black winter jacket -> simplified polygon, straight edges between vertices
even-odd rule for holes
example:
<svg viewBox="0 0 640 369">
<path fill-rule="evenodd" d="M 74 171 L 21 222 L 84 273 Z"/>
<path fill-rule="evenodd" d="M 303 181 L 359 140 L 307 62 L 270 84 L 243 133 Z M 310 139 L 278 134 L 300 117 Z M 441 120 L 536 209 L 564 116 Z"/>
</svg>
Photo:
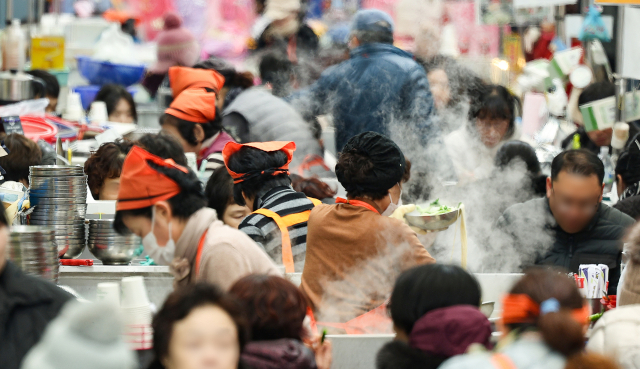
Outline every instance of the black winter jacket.
<svg viewBox="0 0 640 369">
<path fill-rule="evenodd" d="M 0 368 L 5 369 L 19 369 L 23 359 L 31 348 L 39 341 L 48 323 L 56 317 L 65 303 L 73 297 L 52 283 L 25 274 L 14 264 L 8 261 L 4 269 L 0 273 Z"/>
<path fill-rule="evenodd" d="M 574 234 L 570 234 L 562 230 L 557 224 L 550 209 L 547 197 L 515 205 L 506 210 L 502 217 L 498 221 L 493 241 L 502 248 L 514 247 L 522 258 L 521 269 L 533 265 L 550 265 L 563 267 L 572 272 L 577 273 L 580 264 L 606 264 L 610 267 L 609 294 L 616 294 L 620 273 L 621 253 L 623 245 L 622 240 L 628 228 L 634 224 L 634 219 L 623 213 L 606 205 L 601 204 L 591 222 L 583 231 Z"/>
<path fill-rule="evenodd" d="M 436 369 L 448 358 L 431 355 L 418 349 L 410 347 L 408 344 L 398 341 L 392 341 L 383 346 L 377 354 L 376 363 L 376 369 L 395 369 L 399 368 L 406 369 Z"/>
</svg>

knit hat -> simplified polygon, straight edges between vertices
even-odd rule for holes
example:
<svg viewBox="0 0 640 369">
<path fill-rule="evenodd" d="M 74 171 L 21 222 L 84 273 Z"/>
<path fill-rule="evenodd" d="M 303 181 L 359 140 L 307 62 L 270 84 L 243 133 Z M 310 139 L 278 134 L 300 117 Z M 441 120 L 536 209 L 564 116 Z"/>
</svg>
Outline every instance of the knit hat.
<svg viewBox="0 0 640 369">
<path fill-rule="evenodd" d="M 167 12 L 164 16 L 164 24 L 163 29 L 158 35 L 156 39 L 157 45 L 157 52 L 158 62 L 149 70 L 153 73 L 158 74 L 166 73 L 171 66 L 182 66 L 191 67 L 199 61 L 200 48 L 193 34 L 187 29 L 182 26 L 182 19 L 176 12 Z"/>
<path fill-rule="evenodd" d="M 138 365 L 136 358 L 123 339 L 121 333 L 123 326 L 114 307 L 103 303 L 82 303 L 75 300 L 67 303 L 58 317 L 48 325 L 40 342 L 29 351 L 22 365 L 21 369 L 135 369 Z"/>
<path fill-rule="evenodd" d="M 301 8 L 301 4 L 300 0 L 267 0 L 266 7 L 264 15 L 268 18 L 273 21 L 281 20 L 286 18 L 292 14 L 298 12 Z"/>
<path fill-rule="evenodd" d="M 625 251 L 629 256 L 630 259 L 627 263 L 621 282 L 620 293 L 617 299 L 617 306 L 640 304 L 640 223 L 637 223 L 632 229 L 628 237 L 629 243 L 625 245 Z"/>
<path fill-rule="evenodd" d="M 352 20 L 351 31 L 362 31 L 385 32 L 393 34 L 394 30 L 394 22 L 390 15 L 380 10 L 374 9 L 365 9 L 357 12 Z"/>
</svg>

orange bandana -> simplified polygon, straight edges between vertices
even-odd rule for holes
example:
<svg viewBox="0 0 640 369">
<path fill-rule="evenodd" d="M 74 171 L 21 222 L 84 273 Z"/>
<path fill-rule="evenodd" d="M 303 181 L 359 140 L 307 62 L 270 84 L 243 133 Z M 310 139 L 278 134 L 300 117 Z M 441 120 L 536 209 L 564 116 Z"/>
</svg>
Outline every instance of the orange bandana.
<svg viewBox="0 0 640 369">
<path fill-rule="evenodd" d="M 241 144 L 233 142 L 228 142 L 223 149 L 222 153 L 225 165 L 229 173 L 234 180 L 234 184 L 242 182 L 252 177 L 259 175 L 268 173 L 275 176 L 276 175 L 289 172 L 289 165 L 293 157 L 296 146 L 294 142 L 275 141 L 271 142 L 261 142 Z M 283 151 L 287 156 L 287 162 L 282 166 L 278 168 L 266 168 L 261 171 L 246 173 L 237 173 L 229 169 L 228 165 L 229 159 L 232 155 L 239 151 L 243 146 L 252 147 L 267 152 Z"/>
<path fill-rule="evenodd" d="M 166 113 L 180 119 L 195 123 L 208 123 L 214 120 L 216 115 L 216 95 L 199 88 L 191 88 L 182 92 L 174 99 L 169 108 L 164 111 Z"/>
<path fill-rule="evenodd" d="M 208 88 L 212 89 L 217 93 L 224 86 L 225 78 L 217 72 L 213 70 L 189 68 L 185 67 L 171 67 L 168 73 L 170 84 L 174 98 L 181 94 L 185 90 L 191 88 Z"/>
<path fill-rule="evenodd" d="M 152 168 L 148 163 L 151 162 L 158 166 L 177 169 L 185 173 L 189 173 L 187 169 L 177 164 L 171 159 L 164 160 L 157 156 L 151 154 L 138 146 L 134 146 L 125 159 L 122 170 L 121 178 L 121 182 L 116 205 L 116 211 L 139 209 L 149 207 L 160 201 L 167 200 L 179 194 L 181 190 L 177 183 L 165 175 Z"/>
<path fill-rule="evenodd" d="M 540 305 L 535 302 L 527 294 L 507 294 L 502 301 L 502 322 L 506 325 L 510 324 L 527 323 L 535 324 L 540 315 Z M 572 318 L 581 324 L 585 325 L 588 323 L 589 319 L 590 310 L 588 305 L 583 305 L 582 308 L 571 310 Z"/>
</svg>

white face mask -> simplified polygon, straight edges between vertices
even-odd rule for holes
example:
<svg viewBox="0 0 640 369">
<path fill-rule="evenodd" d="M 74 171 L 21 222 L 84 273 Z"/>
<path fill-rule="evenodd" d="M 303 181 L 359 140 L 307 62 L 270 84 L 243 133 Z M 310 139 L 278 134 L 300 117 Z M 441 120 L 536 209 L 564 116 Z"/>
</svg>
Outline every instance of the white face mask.
<svg viewBox="0 0 640 369">
<path fill-rule="evenodd" d="M 381 215 L 384 216 L 391 216 L 401 205 L 402 207 L 402 198 L 401 200 L 402 193 L 402 189 L 397 204 L 394 204 L 390 193 L 389 192 L 390 203 L 389 205 Z"/>
<path fill-rule="evenodd" d="M 141 240 L 144 248 L 144 252 L 159 265 L 169 265 L 173 260 L 175 253 L 175 243 L 172 237 L 171 222 L 168 225 L 169 239 L 166 245 L 162 246 L 158 245 L 156 237 L 154 233 L 155 221 L 155 205 L 152 210 L 152 224 L 150 232 Z"/>
</svg>

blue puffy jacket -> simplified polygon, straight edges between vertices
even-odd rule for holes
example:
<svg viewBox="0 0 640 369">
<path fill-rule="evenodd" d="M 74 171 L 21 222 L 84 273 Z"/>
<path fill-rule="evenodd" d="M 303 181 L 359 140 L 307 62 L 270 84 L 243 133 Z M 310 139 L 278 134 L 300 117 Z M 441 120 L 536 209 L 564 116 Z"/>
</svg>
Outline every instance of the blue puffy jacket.
<svg viewBox="0 0 640 369">
<path fill-rule="evenodd" d="M 352 50 L 350 59 L 325 71 L 319 80 L 307 89 L 298 92 L 287 99 L 307 118 L 330 113 L 333 117 L 336 131 L 336 148 L 339 152 L 351 137 L 366 131 L 374 131 L 394 138 L 393 133 L 399 133 L 404 137 L 408 136 L 419 137 L 422 145 L 434 138 L 440 139 L 440 129 L 432 123 L 433 101 L 425 72 L 422 66 L 415 62 L 412 55 L 397 48 L 392 45 L 375 43 L 364 45 Z"/>
</svg>

